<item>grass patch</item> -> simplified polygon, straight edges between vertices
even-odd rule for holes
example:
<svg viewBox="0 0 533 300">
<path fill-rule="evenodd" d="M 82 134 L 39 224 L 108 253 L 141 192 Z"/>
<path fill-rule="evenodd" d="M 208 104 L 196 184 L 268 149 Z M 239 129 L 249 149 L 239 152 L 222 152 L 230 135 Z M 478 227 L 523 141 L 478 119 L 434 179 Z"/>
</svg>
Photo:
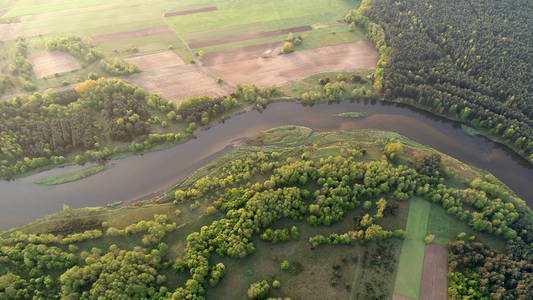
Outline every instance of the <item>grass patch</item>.
<svg viewBox="0 0 533 300">
<path fill-rule="evenodd" d="M 123 201 L 118 201 L 111 203 L 107 204 L 107 207 L 112 208 L 114 208 L 121 205 L 122 203 L 123 205 Z"/>
<path fill-rule="evenodd" d="M 337 114 L 338 117 L 347 118 L 356 118 L 354 119 L 362 118 L 366 116 L 367 116 L 367 114 L 363 112 L 344 112 L 346 113 L 341 113 Z"/>
<path fill-rule="evenodd" d="M 445 246 L 447 242 L 456 240 L 459 233 L 464 232 L 467 234 L 466 239 L 472 236 L 476 236 L 476 240 L 480 241 L 494 249 L 503 249 L 505 243 L 501 238 L 485 233 L 475 232 L 466 224 L 455 217 L 447 214 L 444 208 L 436 204 L 432 203 L 430 208 L 429 221 L 427 227 L 427 234 L 434 234 L 435 236 L 433 243 L 443 246 Z"/>
<path fill-rule="evenodd" d="M 57 185 L 71 182 L 83 179 L 98 173 L 105 170 L 109 166 L 105 165 L 98 165 L 71 173 L 63 175 L 46 178 L 35 181 L 34 183 L 44 185 Z"/>
<path fill-rule="evenodd" d="M 431 206 L 429 202 L 417 197 L 413 197 L 410 201 L 406 230 L 407 234 L 407 238 L 403 241 L 394 290 L 396 294 L 406 296 L 414 299 L 418 299 L 420 290 L 420 285 L 422 277 L 425 246 L 424 238 L 426 235 L 428 220 Z"/>
</svg>

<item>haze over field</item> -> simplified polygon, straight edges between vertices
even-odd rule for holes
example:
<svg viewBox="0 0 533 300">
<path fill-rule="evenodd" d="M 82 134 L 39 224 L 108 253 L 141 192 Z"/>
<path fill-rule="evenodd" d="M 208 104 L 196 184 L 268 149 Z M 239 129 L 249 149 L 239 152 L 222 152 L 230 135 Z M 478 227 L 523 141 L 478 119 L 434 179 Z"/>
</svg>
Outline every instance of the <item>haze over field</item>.
<svg viewBox="0 0 533 300">
<path fill-rule="evenodd" d="M 531 1 L 431 0 L 150 0 L 0 0 L 0 231 L 0 299 L 386 299 L 533 299 L 533 128 L 533 42 Z"/>
</svg>

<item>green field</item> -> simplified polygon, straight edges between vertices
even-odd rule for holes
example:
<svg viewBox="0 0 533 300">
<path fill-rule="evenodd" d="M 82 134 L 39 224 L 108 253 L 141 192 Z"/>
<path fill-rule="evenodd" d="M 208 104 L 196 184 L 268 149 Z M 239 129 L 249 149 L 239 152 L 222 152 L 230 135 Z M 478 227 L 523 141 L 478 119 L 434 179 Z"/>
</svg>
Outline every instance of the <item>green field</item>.
<svg viewBox="0 0 533 300">
<path fill-rule="evenodd" d="M 422 276 L 425 247 L 424 237 L 425 239 L 431 204 L 425 200 L 415 197 L 410 200 L 409 211 L 406 228 L 407 236 L 402 245 L 394 291 L 397 294 L 415 299 L 419 299 L 420 285 Z"/>
</svg>

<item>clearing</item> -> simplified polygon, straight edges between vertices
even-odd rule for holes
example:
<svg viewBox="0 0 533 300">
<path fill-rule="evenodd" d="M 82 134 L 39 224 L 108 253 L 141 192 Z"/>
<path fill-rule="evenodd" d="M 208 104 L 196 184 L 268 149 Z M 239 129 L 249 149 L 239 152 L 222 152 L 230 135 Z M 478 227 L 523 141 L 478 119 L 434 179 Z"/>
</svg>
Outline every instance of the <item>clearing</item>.
<svg viewBox="0 0 533 300">
<path fill-rule="evenodd" d="M 4 41 L 15 40 L 18 36 L 20 32 L 21 24 L 22 23 L 10 23 L 8 24 L 0 24 L 0 41 Z"/>
<path fill-rule="evenodd" d="M 116 41 L 148 36 L 170 33 L 174 32 L 170 27 L 166 26 L 159 26 L 157 27 L 148 28 L 131 31 L 120 32 L 108 34 L 101 35 L 97 35 L 92 37 L 93 42 L 100 43 Z"/>
<path fill-rule="evenodd" d="M 68 72 L 80 69 L 81 67 L 78 61 L 74 57 L 69 54 L 65 52 L 59 51 L 43 51 L 30 55 L 29 59 L 33 66 L 34 71 L 37 77 L 41 78 L 46 76 Z"/>
<path fill-rule="evenodd" d="M 169 99 L 177 103 L 182 100 L 201 95 L 207 95 L 212 97 L 223 96 L 232 92 L 224 87 L 224 85 L 219 84 L 212 78 L 205 74 L 195 65 L 183 65 L 145 71 L 125 77 L 126 80 L 143 88 L 150 92 L 159 92 Z"/>
<path fill-rule="evenodd" d="M 407 235 L 406 239 L 403 241 L 398 268 L 394 292 L 396 294 L 414 299 L 419 299 L 420 287 L 422 276 L 424 257 L 425 244 L 424 239 L 426 235 L 427 225 L 431 206 L 429 202 L 423 199 L 414 196 L 410 201 L 409 206 L 409 210 L 406 229 Z"/>
<path fill-rule="evenodd" d="M 180 65 L 184 65 L 183 61 L 175 52 L 171 51 L 165 51 L 158 53 L 138 56 L 127 58 L 124 60 L 130 63 L 137 65 L 140 69 L 144 71 L 163 68 L 168 67 Z"/>
<path fill-rule="evenodd" d="M 420 294 L 420 300 L 447 300 L 447 252 L 446 248 L 436 245 L 427 245 L 425 252 L 423 272 Z"/>
<path fill-rule="evenodd" d="M 367 41 L 358 41 L 358 42 L 298 51 L 285 55 L 278 55 L 268 58 L 256 57 L 258 58 L 230 62 L 213 65 L 210 65 L 205 69 L 215 77 L 222 77 L 229 85 L 236 85 L 237 83 L 248 84 L 255 84 L 261 87 L 268 87 L 274 84 L 279 85 L 288 82 L 292 80 L 304 78 L 313 74 L 327 71 L 336 72 L 336 71 L 371 70 L 375 69 L 379 54 L 373 45 Z M 257 55 L 258 50 L 255 48 L 241 48 L 245 53 L 241 55 Z M 213 57 L 208 57 L 208 63 L 213 63 L 216 59 Z M 224 61 L 224 58 L 217 57 L 216 61 Z M 232 55 L 236 52 L 232 51 L 228 55 Z"/>
</svg>

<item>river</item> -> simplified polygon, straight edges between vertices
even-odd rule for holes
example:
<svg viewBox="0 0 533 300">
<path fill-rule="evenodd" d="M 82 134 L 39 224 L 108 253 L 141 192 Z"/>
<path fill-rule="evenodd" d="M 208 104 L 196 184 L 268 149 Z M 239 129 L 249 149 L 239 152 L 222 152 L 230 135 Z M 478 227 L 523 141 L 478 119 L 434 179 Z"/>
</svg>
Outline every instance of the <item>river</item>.
<svg viewBox="0 0 533 300">
<path fill-rule="evenodd" d="M 74 208 L 92 206 L 101 206 L 118 201 L 129 203 L 142 199 L 146 199 L 172 186 L 203 165 L 231 149 L 231 145 L 236 141 L 247 137 L 251 137 L 264 130 L 284 125 L 301 125 L 317 130 L 341 130 L 371 128 L 394 131 L 422 144 L 430 146 L 464 162 L 489 171 L 506 184 L 532 207 L 533 203 L 533 169 L 528 162 L 503 146 L 492 142 L 486 138 L 466 134 L 458 124 L 416 109 L 399 104 L 368 101 L 344 102 L 336 104 L 321 104 L 313 106 L 306 106 L 292 102 L 282 102 L 270 104 L 263 112 L 249 111 L 234 117 L 197 134 L 197 138 L 165 150 L 111 161 L 109 169 L 80 181 L 54 186 L 43 186 L 31 183 L 37 179 L 67 173 L 80 168 L 75 166 L 52 170 L 10 182 L 0 181 L 0 231 L 24 224 L 62 209 L 64 203 Z M 351 111 L 367 112 L 368 116 L 362 119 L 348 119 L 337 117 L 336 114 Z"/>
</svg>

